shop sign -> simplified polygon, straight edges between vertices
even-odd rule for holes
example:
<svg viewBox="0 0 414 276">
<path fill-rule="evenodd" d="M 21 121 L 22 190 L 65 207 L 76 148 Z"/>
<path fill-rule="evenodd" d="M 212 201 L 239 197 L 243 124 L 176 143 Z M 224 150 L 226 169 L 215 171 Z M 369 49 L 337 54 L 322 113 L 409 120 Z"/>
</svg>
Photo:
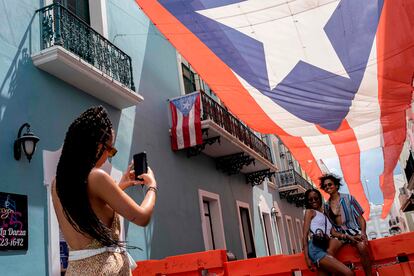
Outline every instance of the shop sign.
<svg viewBox="0 0 414 276">
<path fill-rule="evenodd" d="M 0 251 L 11 250 L 28 250 L 28 213 L 27 196 L 23 195 L 0 192 Z"/>
</svg>

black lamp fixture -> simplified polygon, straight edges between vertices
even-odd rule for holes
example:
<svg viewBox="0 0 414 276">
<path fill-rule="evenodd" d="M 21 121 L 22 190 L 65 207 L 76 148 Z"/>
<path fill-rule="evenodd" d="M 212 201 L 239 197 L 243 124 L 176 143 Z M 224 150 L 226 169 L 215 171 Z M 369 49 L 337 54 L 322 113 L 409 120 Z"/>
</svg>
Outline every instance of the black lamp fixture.
<svg viewBox="0 0 414 276">
<path fill-rule="evenodd" d="M 36 136 L 30 131 L 30 124 L 26 123 L 24 123 L 20 128 L 18 132 L 17 138 L 14 143 L 14 157 L 16 160 L 20 160 L 21 156 L 21 150 L 23 147 L 23 150 L 29 162 L 30 162 L 34 153 L 36 149 L 36 145 L 37 143 L 40 139 Z M 26 132 L 22 135 L 22 132 L 23 128 L 26 128 Z"/>
</svg>

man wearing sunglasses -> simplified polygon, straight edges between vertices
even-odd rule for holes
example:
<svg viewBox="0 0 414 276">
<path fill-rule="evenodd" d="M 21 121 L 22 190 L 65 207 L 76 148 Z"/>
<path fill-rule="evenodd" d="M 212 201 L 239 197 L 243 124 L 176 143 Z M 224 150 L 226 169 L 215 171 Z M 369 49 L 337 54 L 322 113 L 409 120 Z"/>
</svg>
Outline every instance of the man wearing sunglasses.
<svg viewBox="0 0 414 276">
<path fill-rule="evenodd" d="M 353 196 L 348 194 L 339 193 L 339 189 L 341 185 L 341 179 L 332 174 L 325 174 L 320 179 L 320 188 L 329 194 L 329 200 L 325 203 L 324 210 L 325 214 L 327 215 L 336 231 L 342 233 L 339 239 L 333 239 L 328 249 L 328 253 L 334 256 L 343 244 L 348 243 L 356 247 L 360 255 L 361 261 L 365 274 L 371 276 L 372 274 L 372 268 L 366 232 L 366 222 L 363 216 L 364 210 Z"/>
</svg>

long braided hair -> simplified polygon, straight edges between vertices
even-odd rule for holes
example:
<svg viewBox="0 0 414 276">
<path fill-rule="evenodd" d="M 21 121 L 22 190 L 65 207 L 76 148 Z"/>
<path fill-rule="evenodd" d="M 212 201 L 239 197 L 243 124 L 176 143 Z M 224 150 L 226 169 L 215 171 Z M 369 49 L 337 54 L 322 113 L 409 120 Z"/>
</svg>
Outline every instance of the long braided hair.
<svg viewBox="0 0 414 276">
<path fill-rule="evenodd" d="M 99 146 L 108 143 L 112 137 L 112 124 L 105 109 L 101 106 L 96 106 L 88 109 L 84 112 L 72 123 L 67 131 L 60 159 L 57 167 L 56 178 L 56 191 L 61 203 L 65 216 L 76 231 L 86 234 L 95 239 L 105 246 L 122 246 L 125 244 L 113 238 L 111 234 L 111 229 L 101 222 L 94 212 L 90 204 L 87 191 L 88 177 L 91 171 L 104 152 L 105 148 Z"/>
</svg>

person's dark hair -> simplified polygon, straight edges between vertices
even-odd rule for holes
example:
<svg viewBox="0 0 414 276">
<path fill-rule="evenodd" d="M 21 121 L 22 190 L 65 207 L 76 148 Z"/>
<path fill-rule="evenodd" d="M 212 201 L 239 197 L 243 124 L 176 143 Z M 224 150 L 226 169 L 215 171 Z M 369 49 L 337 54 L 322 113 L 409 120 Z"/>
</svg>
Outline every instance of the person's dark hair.
<svg viewBox="0 0 414 276">
<path fill-rule="evenodd" d="M 305 204 L 305 208 L 308 209 L 312 209 L 308 199 L 309 198 L 309 194 L 313 192 L 317 193 L 319 200 L 319 201 L 322 207 L 323 201 L 323 199 L 320 191 L 316 189 L 312 188 L 306 191 L 304 196 Z"/>
<path fill-rule="evenodd" d="M 342 185 L 341 180 L 342 179 L 333 174 L 325 174 L 319 178 L 320 182 L 320 188 L 323 189 L 325 188 L 325 183 L 324 185 L 325 180 L 329 180 L 328 179 L 332 180 L 337 188 L 338 190 Z"/>
<path fill-rule="evenodd" d="M 89 174 L 104 153 L 105 147 L 99 149 L 99 145 L 104 145 L 112 140 L 112 124 L 105 109 L 101 106 L 89 108 L 84 112 L 72 123 L 67 131 L 60 159 L 58 163 L 56 175 L 56 191 L 61 203 L 65 216 L 76 231 L 86 234 L 95 239 L 105 246 L 122 246 L 123 243 L 113 238 L 111 234 L 111 229 L 102 223 L 93 211 L 89 201 L 87 190 L 88 178 Z"/>
</svg>

